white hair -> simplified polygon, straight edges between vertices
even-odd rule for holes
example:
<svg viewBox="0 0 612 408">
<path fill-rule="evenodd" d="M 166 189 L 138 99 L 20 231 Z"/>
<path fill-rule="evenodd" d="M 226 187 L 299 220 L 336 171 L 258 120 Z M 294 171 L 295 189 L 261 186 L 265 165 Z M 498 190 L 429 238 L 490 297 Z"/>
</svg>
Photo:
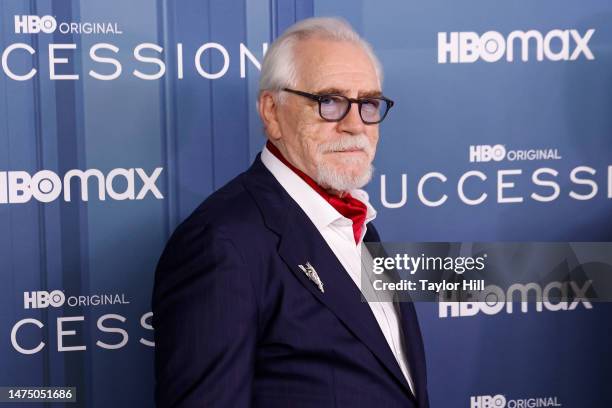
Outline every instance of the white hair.
<svg viewBox="0 0 612 408">
<path fill-rule="evenodd" d="M 373 51 L 371 45 L 360 37 L 344 19 L 332 17 L 316 17 L 300 21 L 291 26 L 279 37 L 273 42 L 267 51 L 262 64 L 259 85 L 259 94 L 264 91 L 279 91 L 286 87 L 291 88 L 296 86 L 297 80 L 297 72 L 294 55 L 296 51 L 295 46 L 300 41 L 312 38 L 317 38 L 334 41 L 344 41 L 354 43 L 362 48 L 372 61 L 380 84 L 382 85 L 383 75 L 381 65 Z"/>
</svg>

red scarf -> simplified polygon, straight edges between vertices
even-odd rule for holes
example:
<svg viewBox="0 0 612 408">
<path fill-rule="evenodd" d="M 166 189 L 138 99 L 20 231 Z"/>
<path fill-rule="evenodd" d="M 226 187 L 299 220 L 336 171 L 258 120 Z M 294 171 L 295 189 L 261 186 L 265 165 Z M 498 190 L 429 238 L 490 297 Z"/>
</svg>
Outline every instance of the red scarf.
<svg viewBox="0 0 612 408">
<path fill-rule="evenodd" d="M 269 141 L 265 144 L 269 151 L 283 163 L 293 171 L 318 193 L 343 216 L 352 220 L 353 224 L 353 233 L 356 244 L 359 243 L 367 212 L 367 208 L 365 204 L 359 200 L 353 197 L 347 192 L 341 197 L 330 194 L 318 185 L 313 179 L 297 168 L 284 158 L 278 148 Z"/>
</svg>

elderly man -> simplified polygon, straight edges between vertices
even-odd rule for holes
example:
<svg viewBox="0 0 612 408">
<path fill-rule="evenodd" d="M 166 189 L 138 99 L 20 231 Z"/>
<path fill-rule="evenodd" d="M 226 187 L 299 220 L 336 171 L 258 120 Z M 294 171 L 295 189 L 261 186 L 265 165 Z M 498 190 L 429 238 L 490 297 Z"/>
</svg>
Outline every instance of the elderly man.
<svg viewBox="0 0 612 408">
<path fill-rule="evenodd" d="M 389 407 L 428 407 L 423 345 L 413 305 L 407 303 L 363 302 L 360 293 L 361 241 L 380 241 L 371 222 L 376 214 L 361 188 L 370 180 L 380 124 L 394 103 L 381 94 L 382 69 L 371 49 L 345 21 L 329 18 L 312 18 L 295 24 L 273 43 L 266 55 L 262 67 L 258 108 L 269 141 L 251 167 L 208 198 L 173 234 L 157 267 L 153 304 L 156 351 L 156 400 L 159 407 Z"/>
</svg>

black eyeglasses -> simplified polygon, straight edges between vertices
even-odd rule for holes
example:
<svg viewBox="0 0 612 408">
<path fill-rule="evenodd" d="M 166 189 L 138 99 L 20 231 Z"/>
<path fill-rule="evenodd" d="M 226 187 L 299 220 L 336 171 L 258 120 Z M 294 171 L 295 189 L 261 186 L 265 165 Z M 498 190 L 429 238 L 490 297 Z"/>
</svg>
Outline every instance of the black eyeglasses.
<svg viewBox="0 0 612 408">
<path fill-rule="evenodd" d="M 326 121 L 333 122 L 341 121 L 348 113 L 353 103 L 357 103 L 360 116 L 364 124 L 370 125 L 379 123 L 383 121 L 391 107 L 395 104 L 393 101 L 383 96 L 358 98 L 357 99 L 351 98 L 338 94 L 313 94 L 297 90 L 286 88 L 282 90 L 305 97 L 318 102 L 320 117 Z"/>
</svg>

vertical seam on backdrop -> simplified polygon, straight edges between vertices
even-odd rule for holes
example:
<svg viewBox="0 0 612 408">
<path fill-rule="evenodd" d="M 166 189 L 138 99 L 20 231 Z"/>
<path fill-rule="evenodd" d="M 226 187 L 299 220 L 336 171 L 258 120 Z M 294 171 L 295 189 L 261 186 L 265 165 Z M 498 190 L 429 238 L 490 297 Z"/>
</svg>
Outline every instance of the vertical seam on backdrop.
<svg viewBox="0 0 612 408">
<path fill-rule="evenodd" d="M 159 104 L 160 114 L 161 142 L 162 156 L 166 170 L 164 177 L 166 183 L 167 195 L 167 199 L 164 205 L 166 211 L 166 215 L 163 219 L 165 236 L 169 236 L 170 232 L 171 204 L 170 170 L 169 161 L 169 141 L 168 120 L 167 97 L 168 93 L 166 88 L 169 86 L 169 79 L 166 77 L 160 84 L 159 90 L 160 98 L 161 99 Z M 157 0 L 156 4 L 157 16 L 157 36 L 159 41 L 166 47 L 163 22 L 165 17 L 163 0 Z"/>
<path fill-rule="evenodd" d="M 270 0 L 270 37 L 269 41 L 271 44 L 276 37 L 276 25 L 277 27 L 276 20 L 277 13 L 276 6 L 276 1 L 274 0 Z"/>
<path fill-rule="evenodd" d="M 243 88 L 246 95 L 245 102 L 246 122 L 245 120 L 246 128 L 246 167 L 248 167 L 250 163 L 250 139 L 251 135 L 250 132 L 250 128 L 249 101 L 250 103 L 249 80 L 250 78 L 247 72 L 248 71 L 246 62 L 245 58 L 245 77 L 243 83 Z M 244 42 L 247 49 L 249 44 L 248 38 L 249 39 L 248 31 L 247 2 L 249 0 L 244 0 L 243 4 L 244 18 Z"/>
<path fill-rule="evenodd" d="M 10 169 L 8 165 L 10 161 L 11 144 L 10 143 L 10 130 L 8 117 L 10 119 L 8 105 L 9 107 L 8 92 L 4 92 L 5 117 L 8 119 L 4 121 L 5 134 L 7 135 L 6 139 L 7 147 L 7 167 Z M 12 254 L 14 246 L 13 243 L 13 227 L 11 207 L 7 205 L 7 212 L 9 243 L 10 254 Z M 11 288 L 14 294 L 15 284 L 15 271 L 13 257 L 11 256 L 9 260 L 11 281 Z M 5 89 L 8 90 L 8 80 L 6 76 L 3 76 L 3 81 L 5 85 Z M 0 6 L 0 13 L 2 17 L 2 21 L 4 21 L 4 8 Z M 4 39 L 4 34 L 2 38 Z"/>
<path fill-rule="evenodd" d="M 32 88 L 34 101 L 34 128 L 36 152 L 36 172 L 44 168 L 43 158 L 43 144 L 42 131 L 40 83 L 40 75 L 34 77 L 32 84 Z M 38 227 L 39 266 L 40 282 L 40 287 L 48 291 L 48 277 L 46 244 L 46 221 L 44 204 L 38 201 L 37 205 Z M 50 378 L 50 357 L 48 347 L 43 352 L 43 384 L 49 384 Z M 33 66 L 36 71 L 40 73 L 39 54 L 36 54 L 31 57 Z M 38 15 L 38 12 L 35 0 L 30 0 L 29 6 L 31 15 Z M 34 50 L 39 48 L 38 36 L 31 36 Z M 48 322 L 48 310 L 45 308 L 42 312 L 44 320 Z M 49 325 L 47 325 L 44 332 L 47 340 L 50 338 Z"/>
<path fill-rule="evenodd" d="M 172 79 L 173 88 L 174 92 L 170 95 L 171 109 L 169 113 L 170 117 L 170 145 L 172 148 L 172 158 L 174 179 L 173 190 L 173 196 L 174 204 L 172 208 L 172 229 L 179 223 L 180 196 L 179 191 L 179 180 L 180 168 L 178 165 L 178 140 L 179 138 L 177 120 L 177 97 L 176 93 L 179 87 L 179 81 L 178 76 Z M 172 8 L 168 8 L 166 20 L 168 24 L 166 28 L 168 35 L 168 40 L 172 39 L 171 45 L 176 38 L 174 28 L 177 26 L 175 21 L 176 15 Z M 177 69 L 177 75 L 179 70 L 176 66 L 173 68 Z M 182 60 L 184 52 L 183 52 L 181 58 Z M 174 52 L 176 53 L 176 48 Z"/>
<path fill-rule="evenodd" d="M 211 193 L 216 190 L 216 173 L 215 169 L 216 165 L 215 160 L 215 145 L 214 140 L 215 136 L 214 131 L 214 120 L 213 97 L 213 80 L 208 80 L 209 96 L 209 111 L 210 123 L 209 128 L 210 132 L 211 154 L 211 180 L 212 189 Z M 208 36 L 207 41 L 211 41 L 212 32 L 211 25 L 211 11 L 210 0 L 207 3 L 207 26 Z M 211 53 L 208 53 L 209 68 L 212 72 L 212 57 Z"/>
<path fill-rule="evenodd" d="M 73 287 L 78 284 L 79 292 L 83 291 L 84 281 L 89 282 L 89 266 L 83 262 L 87 257 L 88 250 L 87 239 L 88 230 L 87 217 L 88 211 L 86 206 L 82 207 L 80 205 L 73 209 L 69 205 L 60 203 L 60 222 L 62 245 L 62 280 L 64 284 L 70 282 L 69 287 Z M 66 142 L 66 137 L 62 136 L 58 139 L 58 168 L 63 168 L 62 159 L 67 161 L 67 165 L 72 164 L 72 158 L 78 168 L 81 160 L 86 161 L 85 148 L 80 152 L 78 140 L 84 135 L 84 106 L 79 107 L 78 102 L 83 103 L 84 96 L 81 83 L 76 80 L 69 84 L 59 88 L 70 96 L 73 110 L 71 116 L 72 122 L 67 123 L 71 128 L 74 140 L 70 140 L 69 149 L 64 149 L 60 142 Z M 93 394 L 92 383 L 92 373 L 87 368 L 91 363 L 92 355 L 85 356 L 79 355 L 72 356 L 64 355 L 64 373 L 66 377 L 77 375 L 77 385 L 85 387 L 79 406 L 83 406 L 83 402 L 91 399 Z M 77 227 L 77 237 L 68 237 L 76 242 L 78 249 L 78 256 L 63 257 L 68 251 L 64 240 L 71 229 L 63 224 L 67 223 L 62 215 L 67 215 L 70 220 L 74 220 Z M 67 3 L 56 0 L 52 0 L 51 5 L 51 10 L 60 14 L 68 14 L 70 19 L 76 18 L 80 15 L 79 3 Z M 59 127 L 64 123 L 59 119 L 63 109 L 67 109 L 59 104 L 58 95 L 58 82 L 55 86 L 56 105 L 55 109 Z M 70 39 L 77 45 L 77 49 L 81 49 L 81 41 L 71 34 Z M 76 265 L 79 271 L 69 270 L 65 267 L 66 262 Z M 78 53 L 73 63 L 73 68 L 81 63 Z M 79 309 L 89 319 L 90 310 Z M 60 36 L 56 31 L 53 35 L 53 40 Z M 59 154 L 63 150 L 67 150 L 63 156 Z M 83 334 L 87 340 L 89 334 Z M 72 258 L 76 262 L 69 262 Z"/>
<path fill-rule="evenodd" d="M 80 163 L 80 157 L 86 169 L 87 158 L 86 118 L 84 81 L 75 81 L 73 89 L 74 95 L 74 113 L 75 122 L 74 126 L 76 143 L 75 142 L 77 163 Z M 91 271 L 89 267 L 89 208 L 86 204 L 78 207 L 79 227 L 79 246 L 80 284 L 81 290 L 85 288 L 89 293 L 91 280 Z M 82 367 L 85 373 L 84 380 L 87 395 L 92 402 L 94 399 L 94 391 L 93 370 L 88 369 L 88 367 L 93 367 L 93 355 L 89 352 L 82 360 Z M 70 12 L 72 17 L 80 19 L 81 15 L 80 2 L 76 2 L 73 7 L 71 3 Z M 82 43 L 81 37 L 73 37 L 78 49 L 81 49 Z M 82 68 L 82 60 L 80 56 L 75 57 L 75 65 Z M 90 319 L 91 311 L 88 307 L 83 313 L 88 321 Z M 86 339 L 91 340 L 91 334 L 85 331 L 84 336 Z M 78 72 L 83 72 L 80 68 Z M 87 287 L 83 287 L 86 282 Z M 78 143 L 80 138 L 81 144 Z"/>
</svg>

